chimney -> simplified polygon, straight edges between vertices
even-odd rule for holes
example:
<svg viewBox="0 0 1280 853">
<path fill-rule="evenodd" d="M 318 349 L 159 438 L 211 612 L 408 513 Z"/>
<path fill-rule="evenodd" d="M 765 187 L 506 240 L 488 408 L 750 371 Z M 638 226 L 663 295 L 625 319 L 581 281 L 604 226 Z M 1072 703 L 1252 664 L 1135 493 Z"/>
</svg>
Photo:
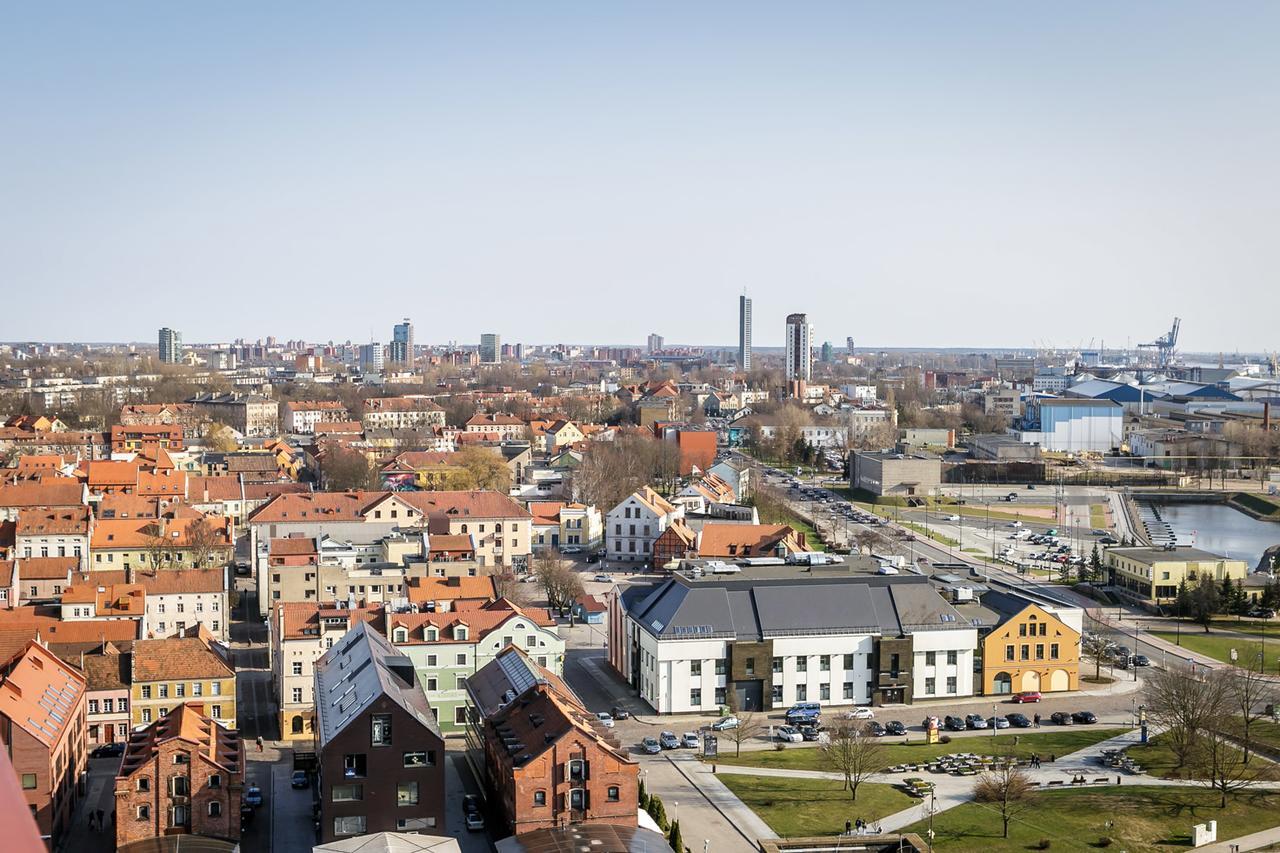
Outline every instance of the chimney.
<svg viewBox="0 0 1280 853">
<path fill-rule="evenodd" d="M 1264 401 L 1263 408 L 1263 431 L 1270 431 L 1270 401 Z"/>
</svg>

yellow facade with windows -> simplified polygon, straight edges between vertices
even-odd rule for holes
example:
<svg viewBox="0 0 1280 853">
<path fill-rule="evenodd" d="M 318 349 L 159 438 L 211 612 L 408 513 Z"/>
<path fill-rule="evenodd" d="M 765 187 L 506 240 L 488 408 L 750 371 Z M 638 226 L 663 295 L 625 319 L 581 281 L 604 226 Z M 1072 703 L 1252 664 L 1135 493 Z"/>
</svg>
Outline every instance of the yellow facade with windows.
<svg viewBox="0 0 1280 853">
<path fill-rule="evenodd" d="M 983 639 L 983 692 L 989 696 L 1032 691 L 1044 693 L 1078 690 L 1080 634 L 1049 611 L 1029 603 L 1025 608 L 999 625 Z"/>
</svg>

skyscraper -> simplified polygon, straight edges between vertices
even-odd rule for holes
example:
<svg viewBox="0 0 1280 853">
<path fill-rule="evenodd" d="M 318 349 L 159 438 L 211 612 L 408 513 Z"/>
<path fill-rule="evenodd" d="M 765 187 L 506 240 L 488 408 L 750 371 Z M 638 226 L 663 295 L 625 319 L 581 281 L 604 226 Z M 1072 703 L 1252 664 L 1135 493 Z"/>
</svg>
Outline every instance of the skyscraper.
<svg viewBox="0 0 1280 853">
<path fill-rule="evenodd" d="M 383 346 L 377 342 L 371 342 L 360 347 L 360 356 L 362 371 L 373 373 L 379 373 L 383 371 L 385 354 Z"/>
<path fill-rule="evenodd" d="M 812 328 L 808 323 L 806 314 L 798 313 L 786 316 L 786 380 L 791 381 L 798 380 L 809 381 L 811 377 L 811 340 Z"/>
<path fill-rule="evenodd" d="M 647 339 L 647 350 L 650 355 L 663 349 L 664 345 L 664 337 L 655 333 L 651 333 Z"/>
<path fill-rule="evenodd" d="M 739 299 L 739 327 L 738 366 L 745 371 L 749 371 L 752 366 L 752 301 L 744 293 Z"/>
<path fill-rule="evenodd" d="M 414 328 L 409 318 L 404 318 L 403 322 L 394 326 L 392 339 L 389 350 L 389 361 L 408 366 L 413 366 L 415 354 L 414 345 Z"/>
<path fill-rule="evenodd" d="M 834 349 L 832 344 L 828 340 L 822 344 L 820 352 L 820 360 L 824 363 L 828 363 L 832 362 L 834 355 Z"/>
<path fill-rule="evenodd" d="M 182 342 L 181 332 L 165 327 L 159 330 L 158 340 L 159 352 L 159 359 L 161 363 L 176 364 L 181 360 L 183 347 Z"/>
<path fill-rule="evenodd" d="M 495 364 L 500 363 L 501 353 L 501 346 L 500 335 L 491 333 L 481 334 L 481 339 L 479 347 L 479 359 L 482 364 Z"/>
</svg>

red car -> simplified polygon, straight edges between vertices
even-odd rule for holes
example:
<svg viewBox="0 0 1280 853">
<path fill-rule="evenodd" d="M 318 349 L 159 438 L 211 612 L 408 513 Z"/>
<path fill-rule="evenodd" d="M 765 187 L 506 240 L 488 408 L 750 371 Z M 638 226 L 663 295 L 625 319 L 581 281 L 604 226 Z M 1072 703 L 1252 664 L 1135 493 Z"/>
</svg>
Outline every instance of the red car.
<svg viewBox="0 0 1280 853">
<path fill-rule="evenodd" d="M 1027 691 L 1014 694 L 1011 702 L 1020 704 L 1025 703 L 1036 703 L 1040 702 L 1042 697 L 1040 693 L 1035 691 Z"/>
</svg>

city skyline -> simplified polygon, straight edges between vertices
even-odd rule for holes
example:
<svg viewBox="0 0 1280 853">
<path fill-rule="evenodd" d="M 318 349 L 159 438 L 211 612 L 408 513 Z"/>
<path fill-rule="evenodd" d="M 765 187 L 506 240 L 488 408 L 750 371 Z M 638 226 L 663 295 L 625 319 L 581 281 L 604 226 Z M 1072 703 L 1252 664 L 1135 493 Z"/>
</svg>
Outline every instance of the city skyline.
<svg viewBox="0 0 1280 853">
<path fill-rule="evenodd" d="M 1191 317 L 1183 347 L 1200 351 L 1267 350 L 1280 246 L 1269 234 L 1280 180 L 1275 164 L 1278 6 L 1244 2 L 1225 15 L 1206 3 L 1151 7 L 1088 3 L 1061 9 L 925 4 L 911 9 L 816 2 L 798 10 L 739 6 L 402 9 L 375 16 L 279 3 L 263 9 L 168 7 L 146 16 L 87 6 L 72 16 L 45 5 L 14 10 L 0 76 L 13 121 L 0 144 L 7 186 L 0 221 L 0 277 L 6 296 L 0 340 L 151 339 L 179 294 L 208 293 L 238 306 L 258 294 L 297 294 L 287 329 L 270 312 L 212 307 L 181 321 L 188 341 L 268 335 L 353 339 L 412 315 L 419 340 L 477 340 L 486 327 L 548 340 L 642 341 L 648 326 L 672 341 L 734 342 L 733 321 L 710 323 L 745 286 L 753 296 L 757 346 L 781 345 L 780 319 L 802 301 L 823 340 L 854 335 L 867 346 L 1029 347 L 1045 337 L 1062 347 L 1095 339 L 1117 347 L 1153 339 L 1174 315 Z M 556 315 L 529 318 L 527 295 L 550 288 L 574 295 Z M 451 308 L 469 292 L 485 293 L 485 313 Z M 48 294 L 94 311 L 43 311 Z M 678 293 L 680 311 L 661 304 Z M 629 311 L 599 310 L 627 300 Z"/>
</svg>

